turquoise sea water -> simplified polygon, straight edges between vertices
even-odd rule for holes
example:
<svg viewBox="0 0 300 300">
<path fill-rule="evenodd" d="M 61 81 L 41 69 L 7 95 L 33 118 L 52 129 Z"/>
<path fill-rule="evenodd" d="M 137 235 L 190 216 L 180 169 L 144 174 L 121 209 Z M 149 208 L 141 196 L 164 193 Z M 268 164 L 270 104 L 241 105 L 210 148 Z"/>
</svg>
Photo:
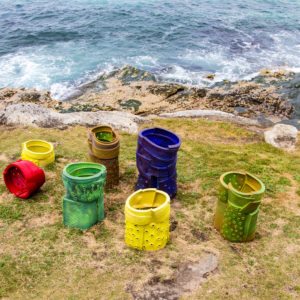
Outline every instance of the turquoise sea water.
<svg viewBox="0 0 300 300">
<path fill-rule="evenodd" d="M 216 73 L 216 81 L 225 79 L 234 80 L 251 76 L 262 68 L 286 67 L 300 70 L 300 0 L 284 0 L 162 0 L 63 0 L 50 1 L 40 0 L 0 0 L 0 86 L 31 87 L 50 90 L 57 97 L 62 99 L 70 93 L 80 84 L 94 78 L 103 72 L 129 64 L 154 72 L 159 79 L 182 82 L 195 85 L 204 85 L 209 83 L 202 77 L 208 73 Z"/>
</svg>

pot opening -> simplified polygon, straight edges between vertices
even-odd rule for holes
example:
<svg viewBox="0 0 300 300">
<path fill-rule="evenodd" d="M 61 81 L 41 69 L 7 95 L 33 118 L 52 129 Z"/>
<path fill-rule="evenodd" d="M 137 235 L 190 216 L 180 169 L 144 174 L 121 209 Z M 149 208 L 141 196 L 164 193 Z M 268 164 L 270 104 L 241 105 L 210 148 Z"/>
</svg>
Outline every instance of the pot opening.
<svg viewBox="0 0 300 300">
<path fill-rule="evenodd" d="M 146 210 L 158 208 L 156 206 L 154 207 L 138 207 L 135 209 L 140 210 Z"/>
<path fill-rule="evenodd" d="M 104 132 L 97 132 L 95 135 L 98 140 L 102 142 L 113 142 L 113 141 L 115 138 L 112 132 L 108 132 L 102 131 Z"/>
<path fill-rule="evenodd" d="M 179 148 L 180 140 L 177 135 L 167 130 L 160 128 L 153 128 L 149 129 L 143 130 L 141 134 L 150 141 L 160 147 L 164 148 L 168 148 L 174 146 L 178 146 Z"/>
<path fill-rule="evenodd" d="M 168 199 L 164 193 L 158 192 L 155 190 L 141 190 L 131 197 L 129 203 L 132 208 L 139 210 L 143 210 L 143 211 L 157 208 L 164 204 Z"/>
<path fill-rule="evenodd" d="M 74 177 L 78 177 L 83 178 L 91 177 L 99 173 L 101 173 L 101 169 L 100 171 L 99 168 L 91 167 L 81 167 L 71 170 L 67 170 L 69 174 L 70 175 Z"/>
<path fill-rule="evenodd" d="M 173 143 L 171 139 L 162 135 L 159 135 L 154 133 L 152 134 L 147 135 L 147 138 L 152 142 L 158 145 L 158 146 L 167 148 L 168 147 L 175 144 L 176 143 Z"/>
<path fill-rule="evenodd" d="M 143 135 L 147 138 L 153 143 L 161 147 L 166 148 L 177 145 L 180 141 L 178 137 L 173 133 L 164 129 L 160 128 L 152 128 L 150 129 L 144 130 Z"/>
<path fill-rule="evenodd" d="M 39 153 L 46 153 L 50 151 L 50 147 L 48 147 L 40 145 L 27 145 L 27 149 L 32 152 Z"/>
<path fill-rule="evenodd" d="M 5 175 L 6 183 L 10 190 L 13 190 L 13 193 L 16 193 L 17 191 L 21 191 L 25 189 L 26 189 L 25 179 L 21 171 L 16 167 L 11 167 Z"/>
<path fill-rule="evenodd" d="M 259 191 L 263 188 L 263 186 L 260 181 L 259 181 L 255 178 L 249 174 L 245 173 L 246 174 L 238 173 L 229 173 L 222 178 L 226 185 L 227 185 L 231 184 L 234 189 L 242 193 L 255 193 Z"/>
</svg>

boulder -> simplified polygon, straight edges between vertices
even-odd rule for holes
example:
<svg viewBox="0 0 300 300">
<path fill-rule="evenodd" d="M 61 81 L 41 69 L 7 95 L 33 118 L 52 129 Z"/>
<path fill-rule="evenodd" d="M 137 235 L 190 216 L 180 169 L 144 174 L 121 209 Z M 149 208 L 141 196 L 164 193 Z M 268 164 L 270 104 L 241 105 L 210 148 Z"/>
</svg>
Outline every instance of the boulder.
<svg viewBox="0 0 300 300">
<path fill-rule="evenodd" d="M 297 128 L 291 125 L 281 124 L 276 124 L 272 129 L 265 131 L 264 135 L 265 141 L 265 142 L 274 146 L 274 147 L 289 151 L 294 149 L 296 145 L 298 132 Z"/>
<path fill-rule="evenodd" d="M 147 120 L 143 118 L 129 113 L 115 111 L 111 112 L 107 111 L 87 112 L 60 113 L 39 105 L 31 103 L 20 103 L 11 105 L 0 111 L 0 124 L 7 125 L 28 125 L 49 128 L 62 128 L 73 125 L 94 126 L 101 124 L 107 124 L 112 126 L 117 129 L 132 133 L 138 133 L 138 124 Z"/>
</svg>

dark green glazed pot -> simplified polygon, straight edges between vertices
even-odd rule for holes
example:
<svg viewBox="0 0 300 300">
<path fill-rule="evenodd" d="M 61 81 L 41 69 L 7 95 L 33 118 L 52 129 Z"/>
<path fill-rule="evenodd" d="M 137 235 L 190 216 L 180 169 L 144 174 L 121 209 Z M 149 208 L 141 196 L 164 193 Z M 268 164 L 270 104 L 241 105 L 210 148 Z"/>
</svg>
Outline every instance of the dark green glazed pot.
<svg viewBox="0 0 300 300">
<path fill-rule="evenodd" d="M 66 188 L 66 197 L 74 201 L 85 202 L 90 202 L 97 201 L 99 197 L 103 196 L 103 187 L 105 183 L 106 179 L 106 168 L 102 164 L 83 162 L 73 163 L 66 166 L 63 171 L 62 176 L 65 188 Z"/>
<path fill-rule="evenodd" d="M 63 201 L 63 213 L 64 225 L 81 229 L 87 229 L 99 221 L 104 220 L 104 188 L 106 177 L 106 168 L 102 165 L 95 163 L 90 163 L 80 162 L 70 164 L 65 167 L 62 174 L 63 181 L 66 191 Z"/>
<path fill-rule="evenodd" d="M 261 200 L 265 191 L 265 186 L 258 178 L 253 175 L 246 172 L 230 172 L 223 174 L 220 178 L 220 186 L 214 222 L 215 228 L 219 230 L 224 238 L 233 242 L 244 242 L 252 240 L 255 235 L 257 219 Z"/>
</svg>

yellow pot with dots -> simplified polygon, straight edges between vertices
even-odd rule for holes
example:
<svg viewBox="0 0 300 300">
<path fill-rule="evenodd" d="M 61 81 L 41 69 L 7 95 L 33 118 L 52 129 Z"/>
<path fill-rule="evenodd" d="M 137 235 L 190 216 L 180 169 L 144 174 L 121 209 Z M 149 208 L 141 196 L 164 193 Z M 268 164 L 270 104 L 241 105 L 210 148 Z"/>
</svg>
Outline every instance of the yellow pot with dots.
<svg viewBox="0 0 300 300">
<path fill-rule="evenodd" d="M 128 246 L 135 249 L 152 251 L 161 249 L 165 247 L 169 239 L 170 233 L 170 198 L 168 194 L 160 190 L 151 188 L 137 191 L 128 197 L 125 206 L 125 241 Z"/>
</svg>

